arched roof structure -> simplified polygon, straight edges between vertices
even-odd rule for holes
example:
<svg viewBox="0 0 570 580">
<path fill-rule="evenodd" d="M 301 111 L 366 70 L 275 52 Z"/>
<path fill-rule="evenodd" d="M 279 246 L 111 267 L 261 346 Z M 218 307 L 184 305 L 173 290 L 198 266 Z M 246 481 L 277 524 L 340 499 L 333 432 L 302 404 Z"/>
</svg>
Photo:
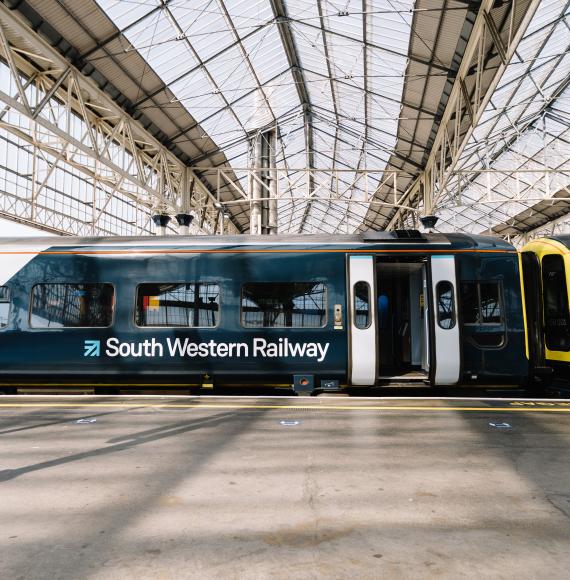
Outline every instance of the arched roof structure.
<svg viewBox="0 0 570 580">
<path fill-rule="evenodd" d="M 518 235 L 566 214 L 569 168 L 567 99 L 570 74 L 569 3 L 564 0 L 486 0 L 479 2 L 464 0 L 171 0 L 5 0 L 3 5 L 49 43 L 197 176 L 227 214 L 236 231 L 249 231 L 248 169 L 252 134 L 269 129 L 277 130 L 276 158 L 281 195 L 278 206 L 280 234 L 349 232 L 417 224 L 418 212 L 438 214 L 441 228 Z"/>
</svg>

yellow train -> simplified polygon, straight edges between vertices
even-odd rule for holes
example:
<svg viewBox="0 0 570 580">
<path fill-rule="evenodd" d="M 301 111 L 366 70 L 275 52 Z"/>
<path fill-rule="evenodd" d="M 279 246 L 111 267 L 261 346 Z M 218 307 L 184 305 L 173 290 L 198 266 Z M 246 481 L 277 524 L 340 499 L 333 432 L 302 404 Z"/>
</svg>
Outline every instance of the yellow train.
<svg viewBox="0 0 570 580">
<path fill-rule="evenodd" d="M 548 381 L 550 377 L 570 380 L 570 313 L 568 288 L 570 288 L 570 234 L 552 237 L 536 239 L 525 245 L 521 251 L 521 259 L 527 333 L 527 354 L 534 373 L 544 381 Z"/>
</svg>

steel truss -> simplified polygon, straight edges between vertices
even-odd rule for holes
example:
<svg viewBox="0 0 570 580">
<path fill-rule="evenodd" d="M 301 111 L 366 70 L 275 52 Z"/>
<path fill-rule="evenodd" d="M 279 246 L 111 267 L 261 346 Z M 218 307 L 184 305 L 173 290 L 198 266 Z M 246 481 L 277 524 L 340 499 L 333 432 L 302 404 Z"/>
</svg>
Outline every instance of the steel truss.
<svg viewBox="0 0 570 580">
<path fill-rule="evenodd" d="M 261 198 L 263 202 L 277 201 L 281 218 L 285 219 L 283 211 L 291 210 L 291 201 L 303 201 L 326 205 L 327 209 L 323 209 L 321 227 L 314 227 L 314 231 L 320 233 L 328 233 L 326 218 L 330 213 L 327 208 L 346 213 L 343 226 L 348 225 L 350 219 L 361 220 L 361 216 L 352 208 L 357 206 L 364 210 L 371 205 L 375 205 L 407 210 L 415 214 L 416 209 L 403 204 L 403 197 L 398 190 L 398 179 L 403 176 L 409 179 L 410 173 L 404 170 L 320 168 L 263 167 L 233 168 L 201 166 L 193 166 L 191 170 L 202 175 L 207 175 L 217 183 L 216 196 L 219 201 L 221 192 L 231 187 L 240 198 L 224 202 L 218 201 L 216 205 L 224 209 L 236 206 L 252 209 Z M 242 190 L 240 182 L 235 178 L 235 173 L 251 182 L 260 190 L 255 200 Z M 373 196 L 379 187 L 389 188 L 392 193 L 389 200 L 378 200 Z M 342 224 L 335 228 L 342 232 Z"/>
<path fill-rule="evenodd" d="M 0 3 L 0 101 L 4 106 L 0 111 L 0 215 L 60 234 L 89 235 L 129 235 L 154 233 L 153 214 L 189 213 L 195 217 L 190 229 L 191 233 L 216 233 L 224 226 L 227 233 L 238 233 L 233 223 L 223 219 L 215 198 L 197 176 L 97 87 Z"/>
<path fill-rule="evenodd" d="M 457 173 L 456 168 L 463 152 L 498 84 L 540 2 L 536 0 L 531 2 L 521 23 L 513 35 L 514 8 L 511 9 L 509 31 L 507 35 L 500 35 L 489 13 L 494 4 L 494 0 L 483 0 L 480 7 L 461 63 L 427 161 L 424 169 L 402 195 L 402 205 L 419 208 L 424 215 L 432 214 L 444 196 L 449 194 L 450 183 Z M 392 229 L 405 223 L 409 210 L 404 206 L 395 212 L 387 225 L 387 229 Z M 489 82 L 489 71 L 484 66 L 490 50 L 499 54 L 500 62 Z"/>
<path fill-rule="evenodd" d="M 223 202 L 217 201 L 215 205 L 226 213 L 228 208 L 238 206 L 251 209 L 257 202 L 243 191 L 233 172 L 253 182 L 263 192 L 258 197 L 265 202 L 276 200 L 279 207 L 290 201 L 322 202 L 338 211 L 352 213 L 350 207 L 381 206 L 407 212 L 407 225 L 418 227 L 418 216 L 422 209 L 406 205 L 406 197 L 398 189 L 398 178 L 409 178 L 409 172 L 401 170 L 363 169 L 322 169 L 277 167 L 272 169 L 264 168 L 234 168 L 195 166 L 193 170 L 197 173 L 209 175 L 217 184 L 215 194 L 219 201 L 221 192 L 231 187 L 240 199 Z M 482 169 L 478 168 L 455 170 L 452 175 L 458 186 L 453 202 L 455 206 L 464 208 L 481 205 L 502 205 L 508 202 L 535 204 L 552 199 L 551 195 L 554 184 L 559 184 L 561 179 L 570 184 L 570 167 L 503 169 Z M 479 201 L 473 202 L 462 198 L 463 184 L 468 188 L 478 187 L 482 194 Z M 496 193 L 494 185 L 506 181 L 510 181 L 509 199 Z M 379 200 L 373 196 L 380 186 L 392 192 L 385 200 Z M 570 192 L 568 196 L 556 197 L 557 202 L 570 201 Z M 318 229 L 319 233 L 329 231 Z M 342 225 L 337 229 L 342 232 Z M 397 224 L 400 228 L 405 224 Z"/>
<path fill-rule="evenodd" d="M 531 240 L 542 237 L 551 236 L 555 236 L 558 234 L 563 234 L 567 235 L 570 227 L 570 215 L 566 215 L 557 219 L 549 221 L 549 222 L 522 234 L 518 235 L 509 235 L 505 236 L 508 240 L 516 246 L 521 247 Z M 568 196 L 567 200 L 570 201 L 570 187 L 567 191 Z"/>
</svg>

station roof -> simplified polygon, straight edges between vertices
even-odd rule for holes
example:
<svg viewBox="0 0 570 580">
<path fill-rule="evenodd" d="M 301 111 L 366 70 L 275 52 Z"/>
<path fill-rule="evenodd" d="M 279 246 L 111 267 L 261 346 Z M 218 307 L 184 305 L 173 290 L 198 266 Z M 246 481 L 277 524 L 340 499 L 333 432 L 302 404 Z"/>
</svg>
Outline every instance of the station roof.
<svg viewBox="0 0 570 580">
<path fill-rule="evenodd" d="M 449 188 L 450 194 L 442 199 L 439 211 L 443 228 L 514 236 L 531 232 L 541 226 L 570 212 L 570 114 L 570 3 L 557 0 L 542 0 L 513 56 L 460 159 L 459 169 L 493 169 L 499 172 L 494 174 L 481 173 L 462 187 L 457 182 Z M 462 199 L 459 205 L 453 198 L 459 193 Z M 552 174 L 543 174 L 542 169 L 550 170 Z"/>
<path fill-rule="evenodd" d="M 331 179 L 322 169 L 343 169 L 343 198 L 335 199 L 333 179 L 328 196 L 282 201 L 279 207 L 280 233 L 330 233 L 384 228 L 394 213 L 390 206 L 343 203 L 363 195 L 357 170 L 377 170 L 376 199 L 385 201 L 390 194 L 381 184 L 381 172 L 389 168 L 409 172 L 398 180 L 398 188 L 402 193 L 424 168 L 481 3 L 460 0 L 198 0 L 7 0 L 84 73 L 93 77 L 117 102 L 189 166 L 228 167 L 244 192 L 247 187 L 248 145 L 252 132 L 278 126 L 278 165 L 289 169 L 289 179 L 295 179 L 296 169 L 314 168 L 317 179 Z M 543 0 L 461 159 L 461 167 L 487 167 L 510 163 L 513 146 L 526 152 L 530 162 L 540 151 L 535 135 L 539 123 L 547 123 L 550 136 L 568 145 L 567 89 L 569 77 L 568 3 L 564 0 Z M 441 204 L 442 230 L 488 231 L 512 220 L 513 227 L 530 204 L 509 202 L 509 177 L 495 187 L 506 202 L 485 205 L 480 176 L 467 187 L 459 185 L 464 205 L 458 205 L 453 192 Z M 500 35 L 509 26 L 508 2 L 497 0 L 489 13 Z M 248 231 L 249 205 L 228 205 L 234 223 L 244 232 Z M 519 0 L 511 18 L 520 23 L 531 0 Z M 491 49 L 484 62 L 490 77 L 500 58 Z M 229 185 L 222 190 L 222 202 L 240 198 Z M 217 177 L 205 170 L 200 177 L 214 190 Z M 553 164 L 568 163 L 569 156 L 565 150 Z M 296 183 L 300 191 L 307 191 L 307 176 Z M 562 191 L 568 184 L 551 185 Z"/>
</svg>

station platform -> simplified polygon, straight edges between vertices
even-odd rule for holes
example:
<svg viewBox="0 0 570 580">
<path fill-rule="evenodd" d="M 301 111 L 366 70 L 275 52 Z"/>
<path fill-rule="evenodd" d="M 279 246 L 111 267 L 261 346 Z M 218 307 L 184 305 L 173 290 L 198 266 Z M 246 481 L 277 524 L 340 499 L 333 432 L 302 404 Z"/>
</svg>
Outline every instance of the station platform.
<svg viewBox="0 0 570 580">
<path fill-rule="evenodd" d="M 522 578 L 568 578 L 570 556 L 570 401 L 557 399 L 367 398 L 326 397 L 36 396 L 0 397 L 0 576 L 19 580 L 87 578 L 91 579 L 268 578 L 456 578 L 463 577 Z"/>
</svg>

